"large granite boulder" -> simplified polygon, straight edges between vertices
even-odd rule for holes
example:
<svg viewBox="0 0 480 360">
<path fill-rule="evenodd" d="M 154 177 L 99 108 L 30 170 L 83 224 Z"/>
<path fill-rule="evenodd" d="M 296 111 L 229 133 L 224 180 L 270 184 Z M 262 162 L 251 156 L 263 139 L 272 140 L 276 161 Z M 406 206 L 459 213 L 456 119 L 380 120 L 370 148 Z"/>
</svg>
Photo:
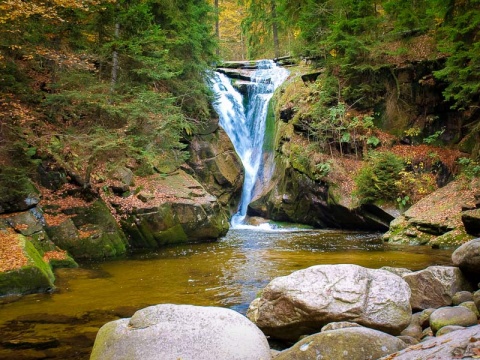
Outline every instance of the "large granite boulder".
<svg viewBox="0 0 480 360">
<path fill-rule="evenodd" d="M 411 290 L 411 305 L 413 310 L 422 310 L 430 308 L 437 308 L 451 305 L 453 296 L 458 292 L 464 290 L 471 290 L 471 286 L 465 278 L 460 269 L 456 267 L 438 266 L 431 266 L 426 269 L 404 275 L 403 278 L 408 284 Z"/>
<path fill-rule="evenodd" d="M 391 335 L 372 329 L 361 327 L 352 327 L 342 329 L 327 331 L 311 335 L 303 339 L 290 348 L 280 353 L 274 360 L 308 360 L 312 359 L 333 360 L 358 360 L 375 359 L 406 348 L 407 344 L 401 340 Z"/>
<path fill-rule="evenodd" d="M 452 259 L 453 265 L 457 266 L 466 274 L 474 278 L 475 282 L 480 282 L 480 238 L 477 238 L 466 243 L 457 248 L 452 255 Z"/>
<path fill-rule="evenodd" d="M 480 325 L 475 326 L 456 331 L 434 338 L 425 341 L 420 344 L 409 347 L 401 351 L 383 357 L 378 360 L 389 360 L 393 359 L 398 360 L 429 360 L 433 359 L 438 360 L 467 359 L 473 359 L 478 357 L 480 346 Z"/>
<path fill-rule="evenodd" d="M 270 349 L 266 338 L 260 330 L 246 318 L 233 310 L 222 308 L 164 304 L 146 308 L 138 311 L 129 319 L 122 319 L 105 324 L 98 332 L 90 360 L 127 360 L 154 360 L 158 359 L 167 360 L 219 360 L 223 359 L 242 360 L 266 360 L 271 359 Z"/>
<path fill-rule="evenodd" d="M 295 272 L 288 276 L 280 277 L 271 281 L 263 291 L 261 297 L 254 300 L 250 305 L 247 316 L 268 335 L 276 338 L 288 340 L 297 340 L 300 335 L 311 334 L 319 331 L 325 325 L 331 322 L 350 321 L 389 333 L 397 335 L 410 323 L 411 313 L 410 302 L 410 290 L 407 283 L 400 277 L 384 270 L 367 269 L 356 265 L 319 265 Z"/>
</svg>

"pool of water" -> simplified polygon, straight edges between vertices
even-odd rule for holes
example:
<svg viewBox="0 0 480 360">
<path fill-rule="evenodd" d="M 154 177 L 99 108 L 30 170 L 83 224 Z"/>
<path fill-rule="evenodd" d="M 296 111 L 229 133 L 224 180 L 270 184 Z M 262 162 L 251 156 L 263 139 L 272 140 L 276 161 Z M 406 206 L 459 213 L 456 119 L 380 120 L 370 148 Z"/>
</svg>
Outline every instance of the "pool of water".
<svg viewBox="0 0 480 360">
<path fill-rule="evenodd" d="M 323 230 L 302 230 L 276 231 L 253 229 L 229 230 L 226 237 L 214 243 L 184 245 L 160 249 L 154 252 L 133 254 L 125 259 L 95 263 L 84 263 L 77 269 L 60 269 L 55 272 L 57 289 L 52 294 L 37 294 L 14 298 L 0 298 L 0 359 L 88 359 L 98 328 L 106 322 L 123 317 L 130 317 L 134 311 L 153 304 L 168 303 L 219 306 L 230 308 L 245 314 L 249 304 L 263 287 L 272 279 L 312 265 L 349 263 L 374 268 L 385 266 L 403 267 L 418 271 L 430 265 L 451 265 L 451 251 L 419 246 L 402 246 L 383 243 L 379 234 Z"/>
</svg>

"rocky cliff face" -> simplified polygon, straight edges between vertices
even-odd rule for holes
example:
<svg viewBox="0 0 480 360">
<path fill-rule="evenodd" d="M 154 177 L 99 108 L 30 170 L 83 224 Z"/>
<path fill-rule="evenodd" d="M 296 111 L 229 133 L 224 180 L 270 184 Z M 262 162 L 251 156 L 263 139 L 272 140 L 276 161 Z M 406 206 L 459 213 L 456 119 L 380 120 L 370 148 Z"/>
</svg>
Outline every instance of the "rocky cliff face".
<svg viewBox="0 0 480 360">
<path fill-rule="evenodd" d="M 97 175 L 87 182 L 67 170 L 52 158 L 42 160 L 37 169 L 37 174 L 29 174 L 14 166 L 0 168 L 0 296 L 5 294 L 47 291 L 54 287 L 53 267 L 77 266 L 74 260 L 91 259 L 99 260 L 123 256 L 132 248 L 157 248 L 166 244 L 213 241 L 226 234 L 229 227 L 229 209 L 234 210 L 241 191 L 243 176 L 242 166 L 227 135 L 219 128 L 217 119 L 213 119 L 202 127 L 189 139 L 190 161 L 174 171 L 140 176 L 133 173 L 141 166 L 133 160 L 125 165 L 103 164 Z"/>
<path fill-rule="evenodd" d="M 230 210 L 231 213 L 235 211 L 241 192 L 243 181 L 243 168 L 240 160 L 234 149 L 232 144 L 226 133 L 217 125 L 217 128 L 194 136 L 190 142 L 190 157 L 188 162 L 192 169 L 195 175 L 209 193 L 215 196 L 223 207 Z"/>
</svg>

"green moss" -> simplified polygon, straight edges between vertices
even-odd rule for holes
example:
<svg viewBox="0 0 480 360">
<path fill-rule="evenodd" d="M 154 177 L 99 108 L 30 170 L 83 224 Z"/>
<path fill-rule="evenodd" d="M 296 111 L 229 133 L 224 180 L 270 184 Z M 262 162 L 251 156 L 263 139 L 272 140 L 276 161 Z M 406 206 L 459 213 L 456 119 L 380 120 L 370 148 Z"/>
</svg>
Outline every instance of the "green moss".
<svg viewBox="0 0 480 360">
<path fill-rule="evenodd" d="M 276 127 L 275 120 L 274 105 L 272 100 L 269 104 L 268 109 L 266 120 L 266 126 L 265 130 L 263 150 L 266 152 L 273 152 L 275 148 Z"/>
<path fill-rule="evenodd" d="M 49 263 L 52 268 L 52 269 L 63 268 L 77 268 L 78 266 L 77 262 L 71 257 L 69 256 L 66 257 L 68 258 L 59 260 L 60 259 L 51 259 L 49 262 Z"/>
<path fill-rule="evenodd" d="M 75 258 L 80 258 L 101 259 L 121 256 L 126 253 L 128 243 L 124 233 L 120 228 L 104 203 L 99 200 L 90 206 L 70 209 L 76 215 L 55 227 L 48 227 L 47 231 L 53 242 L 61 248 L 68 251 Z"/>
<path fill-rule="evenodd" d="M 180 224 L 178 224 L 164 231 L 158 232 L 153 235 L 159 246 L 169 244 L 184 243 L 188 241 L 188 237 L 183 228 Z"/>
<path fill-rule="evenodd" d="M 116 257 L 124 255 L 127 249 L 126 244 L 126 240 L 122 232 L 109 232 L 97 226 L 90 226 L 82 228 L 82 231 L 86 231 L 92 235 L 84 238 L 80 238 L 67 249 L 75 258 L 82 258 L 99 259 Z"/>
<path fill-rule="evenodd" d="M 444 249 L 457 247 L 475 238 L 465 232 L 464 228 L 458 228 L 441 235 L 430 241 L 430 245 L 435 248 L 439 248 Z"/>
</svg>

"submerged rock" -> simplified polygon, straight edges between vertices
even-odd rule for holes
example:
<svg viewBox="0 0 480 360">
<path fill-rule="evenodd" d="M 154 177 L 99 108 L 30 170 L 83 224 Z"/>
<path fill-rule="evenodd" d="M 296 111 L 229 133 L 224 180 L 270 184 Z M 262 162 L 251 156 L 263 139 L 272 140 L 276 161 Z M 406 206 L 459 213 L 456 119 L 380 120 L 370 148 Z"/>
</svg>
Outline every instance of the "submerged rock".
<svg viewBox="0 0 480 360">
<path fill-rule="evenodd" d="M 149 307 L 138 311 L 129 319 L 122 319 L 105 324 L 98 332 L 90 360 L 136 360 L 163 359 L 161 360 L 220 360 L 224 359 L 241 360 L 267 360 L 272 358 L 267 340 L 261 331 L 246 318 L 233 310 L 223 308 L 165 304 Z"/>
<path fill-rule="evenodd" d="M 389 360 L 393 359 L 398 360 L 427 360 L 431 359 L 440 360 L 463 359 L 472 359 L 478 357 L 478 352 L 480 348 L 480 325 L 475 326 L 451 332 L 442 336 L 430 339 L 421 343 L 421 344 L 412 346 L 384 357 L 378 360 Z"/>
<path fill-rule="evenodd" d="M 369 269 L 354 265 L 319 265 L 295 272 L 290 275 L 277 278 L 270 282 L 263 291 L 261 297 L 254 300 L 250 305 L 247 316 L 268 335 L 276 338 L 288 340 L 296 340 L 302 335 L 318 332 L 325 325 L 332 322 L 347 321 L 353 322 L 389 333 L 397 335 L 410 323 L 411 311 L 409 300 L 410 296 L 410 290 L 406 282 L 400 277 L 386 271 Z"/>
<path fill-rule="evenodd" d="M 275 359 L 278 360 L 308 360 L 312 359 L 333 360 L 364 360 L 369 359 L 373 360 L 386 355 L 406 348 L 407 344 L 401 340 L 393 336 L 372 329 L 361 327 L 351 327 L 314 334 L 303 339 L 290 348 L 280 353 Z"/>
</svg>

